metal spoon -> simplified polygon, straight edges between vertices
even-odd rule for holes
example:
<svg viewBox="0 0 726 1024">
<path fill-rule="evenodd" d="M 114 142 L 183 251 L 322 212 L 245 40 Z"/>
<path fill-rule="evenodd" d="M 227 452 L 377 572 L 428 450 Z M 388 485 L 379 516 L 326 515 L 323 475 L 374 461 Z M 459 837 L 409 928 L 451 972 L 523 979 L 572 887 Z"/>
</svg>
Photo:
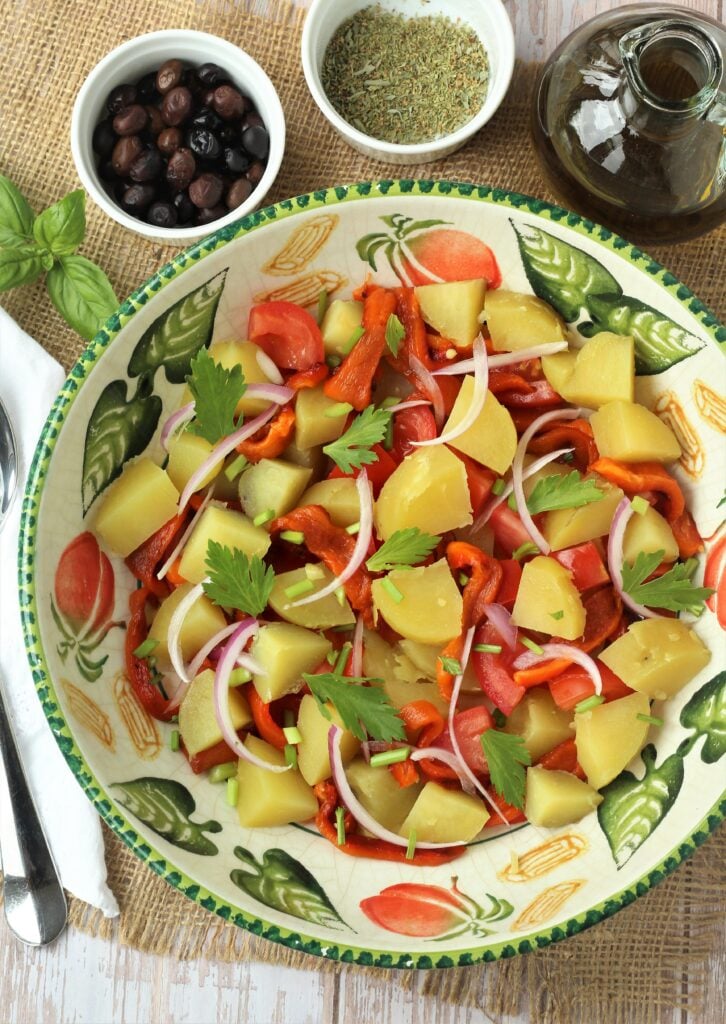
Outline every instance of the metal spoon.
<svg viewBox="0 0 726 1024">
<path fill-rule="evenodd" d="M 64 893 L 21 762 L 12 728 L 5 706 L 5 684 L 0 674 L 0 852 L 3 870 L 4 911 L 10 929 L 21 941 L 29 945 L 38 946 L 50 943 L 63 931 L 67 918 L 67 907 Z M 6 410 L 0 399 L 0 531 L 5 522 L 16 492 L 18 463 L 15 436 Z"/>
</svg>

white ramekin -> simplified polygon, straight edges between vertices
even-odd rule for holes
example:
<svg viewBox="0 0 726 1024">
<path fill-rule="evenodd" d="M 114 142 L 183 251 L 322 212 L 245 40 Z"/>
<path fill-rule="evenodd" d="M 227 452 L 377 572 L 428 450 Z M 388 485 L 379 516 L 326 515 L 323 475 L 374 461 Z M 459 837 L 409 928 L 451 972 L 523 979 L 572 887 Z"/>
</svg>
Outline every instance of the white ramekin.
<svg viewBox="0 0 726 1024">
<path fill-rule="evenodd" d="M 351 146 L 368 156 L 389 163 L 407 165 L 429 162 L 444 157 L 463 146 L 493 115 L 500 105 L 509 86 L 514 66 L 514 38 L 511 23 L 501 0 L 432 0 L 424 6 L 410 0 L 379 0 L 383 9 L 410 15 L 445 15 L 453 21 L 461 20 L 471 26 L 480 38 L 489 58 L 489 85 L 484 104 L 473 118 L 454 132 L 435 140 L 417 144 L 395 144 L 368 136 L 345 121 L 328 100 L 321 83 L 320 72 L 326 47 L 339 25 L 365 7 L 373 6 L 376 0 L 312 0 L 305 22 L 302 38 L 302 63 L 307 84 L 318 107 L 331 124 Z"/>
<path fill-rule="evenodd" d="M 277 176 L 285 149 L 285 122 L 282 107 L 275 89 L 267 74 L 248 54 L 232 43 L 211 34 L 196 31 L 171 29 L 134 37 L 107 54 L 90 72 L 79 92 L 74 105 L 71 124 L 71 150 L 81 182 L 94 202 L 119 224 L 146 238 L 170 244 L 185 245 L 202 238 L 221 227 L 237 220 L 260 205 Z M 115 203 L 106 191 L 98 173 L 92 145 L 93 130 L 104 115 L 106 97 L 112 88 L 126 82 L 134 83 L 172 57 L 194 66 L 213 61 L 228 73 L 231 81 L 252 99 L 269 132 L 270 146 L 267 164 L 262 178 L 245 202 L 216 221 L 202 226 L 162 228 L 147 223 L 129 215 Z"/>
</svg>

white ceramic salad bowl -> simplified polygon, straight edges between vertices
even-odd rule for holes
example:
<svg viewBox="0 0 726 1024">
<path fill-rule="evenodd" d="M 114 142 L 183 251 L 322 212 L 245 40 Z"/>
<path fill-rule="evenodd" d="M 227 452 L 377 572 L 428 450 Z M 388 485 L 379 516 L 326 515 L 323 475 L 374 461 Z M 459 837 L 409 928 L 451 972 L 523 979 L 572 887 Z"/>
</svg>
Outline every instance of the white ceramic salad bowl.
<svg viewBox="0 0 726 1024">
<path fill-rule="evenodd" d="M 719 576 L 724 564 L 723 449 L 726 406 L 718 393 L 726 330 L 687 288 L 636 248 L 579 216 L 515 193 L 443 182 L 400 180 L 333 188 L 280 203 L 225 227 L 175 258 L 129 297 L 80 357 L 53 406 L 34 459 L 23 510 L 20 564 L 20 594 L 27 649 L 40 701 L 73 774 L 110 827 L 162 877 L 200 905 L 243 928 L 294 948 L 346 962 L 399 968 L 461 966 L 529 951 L 583 930 L 639 897 L 682 862 L 723 820 L 726 674 L 720 671 L 726 598 Z M 371 273 L 384 284 L 397 284 L 396 273 L 436 278 L 478 276 L 484 241 L 492 250 L 506 288 L 537 292 L 563 313 L 583 342 L 594 326 L 636 335 L 638 358 L 637 399 L 676 426 L 684 453 L 675 470 L 706 546 L 700 565 L 717 590 L 694 628 L 713 653 L 710 665 L 659 711 L 664 726 L 652 729 L 643 753 L 608 787 L 598 812 L 562 829 L 491 828 L 454 863 L 429 868 L 345 857 L 309 826 L 243 830 L 221 787 L 195 775 L 169 744 L 171 729 L 140 709 L 124 671 L 124 627 L 133 580 L 120 559 L 103 553 L 92 533 L 96 498 L 119 473 L 125 461 L 144 452 L 158 457 L 161 425 L 179 401 L 190 357 L 211 340 L 243 336 L 250 303 L 282 297 L 314 308 L 321 290 L 344 298 Z M 374 269 L 361 238 L 380 235 Z M 437 232 L 447 230 L 448 260 L 437 261 Z"/>
</svg>

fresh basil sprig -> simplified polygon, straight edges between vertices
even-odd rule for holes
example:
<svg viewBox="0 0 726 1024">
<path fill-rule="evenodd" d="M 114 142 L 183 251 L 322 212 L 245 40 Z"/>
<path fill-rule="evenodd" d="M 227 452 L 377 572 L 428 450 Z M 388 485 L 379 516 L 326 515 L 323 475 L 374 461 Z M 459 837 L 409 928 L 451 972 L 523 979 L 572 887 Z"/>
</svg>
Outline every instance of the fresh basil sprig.
<svg viewBox="0 0 726 1024">
<path fill-rule="evenodd" d="M 20 191 L 8 178 L 0 175 L 0 292 L 34 282 L 45 270 L 47 287 L 52 302 L 60 314 L 73 329 L 86 340 L 93 338 L 106 318 L 116 309 L 118 302 L 108 279 L 101 268 L 76 252 L 85 237 L 85 193 L 81 190 L 75 190 L 36 216 Z"/>
</svg>

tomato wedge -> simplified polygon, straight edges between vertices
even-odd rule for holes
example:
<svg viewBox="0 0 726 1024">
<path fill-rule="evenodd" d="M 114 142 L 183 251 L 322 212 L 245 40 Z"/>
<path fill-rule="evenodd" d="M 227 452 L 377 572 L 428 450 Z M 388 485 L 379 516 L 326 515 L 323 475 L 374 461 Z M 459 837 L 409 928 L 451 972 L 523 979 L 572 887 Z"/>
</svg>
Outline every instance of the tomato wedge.
<svg viewBox="0 0 726 1024">
<path fill-rule="evenodd" d="M 525 648 L 519 643 L 514 650 L 505 645 L 499 633 L 491 624 L 487 623 L 478 629 L 474 636 L 474 646 L 472 650 L 471 659 L 478 682 L 485 694 L 504 715 L 509 715 L 524 696 L 526 689 L 515 682 L 513 676 L 513 663 L 519 655 L 525 652 Z M 503 649 L 497 654 L 479 652 L 475 649 L 478 644 L 500 645 Z"/>
<path fill-rule="evenodd" d="M 509 556 L 525 543 L 530 543 L 531 539 L 517 513 L 510 509 L 507 503 L 503 501 L 490 515 L 488 523 L 500 548 Z"/>
<path fill-rule="evenodd" d="M 286 301 L 272 301 L 253 306 L 250 311 L 248 323 L 248 338 L 261 347 L 279 368 L 297 371 L 305 371 L 325 361 L 324 345 L 320 328 L 311 314 L 300 306 Z"/>
<path fill-rule="evenodd" d="M 581 593 L 602 585 L 609 582 L 609 576 L 598 548 L 591 540 L 584 543 L 552 553 L 552 557 L 571 573 L 573 582 Z"/>
<path fill-rule="evenodd" d="M 414 442 L 433 439 L 438 435 L 435 420 L 430 408 L 425 406 L 416 406 L 409 409 L 404 408 L 393 414 L 393 443 L 390 454 L 396 463 L 402 462 L 405 457 L 415 451 Z"/>
<path fill-rule="evenodd" d="M 376 499 L 382 486 L 398 466 L 395 461 L 380 443 L 372 446 L 372 450 L 377 456 L 377 461 L 366 465 L 367 475 Z M 328 479 L 334 479 L 349 476 L 355 479 L 360 475 L 361 469 L 354 469 L 351 474 L 344 473 L 341 468 L 335 465 L 328 475 Z"/>
<path fill-rule="evenodd" d="M 493 719 L 485 706 L 479 705 L 455 714 L 453 724 L 456 737 L 462 757 L 471 770 L 478 774 L 488 774 L 488 766 L 480 740 L 481 734 L 493 726 Z M 436 745 L 446 750 L 454 752 L 448 727 L 437 741 Z"/>
<path fill-rule="evenodd" d="M 564 710 L 571 710 L 581 701 L 595 694 L 594 684 L 585 670 L 579 666 L 573 665 L 548 683 L 551 695 L 558 706 Z M 602 695 L 606 701 L 620 698 L 633 692 L 624 682 L 603 663 L 597 659 L 596 663 L 601 675 L 602 683 Z"/>
</svg>

